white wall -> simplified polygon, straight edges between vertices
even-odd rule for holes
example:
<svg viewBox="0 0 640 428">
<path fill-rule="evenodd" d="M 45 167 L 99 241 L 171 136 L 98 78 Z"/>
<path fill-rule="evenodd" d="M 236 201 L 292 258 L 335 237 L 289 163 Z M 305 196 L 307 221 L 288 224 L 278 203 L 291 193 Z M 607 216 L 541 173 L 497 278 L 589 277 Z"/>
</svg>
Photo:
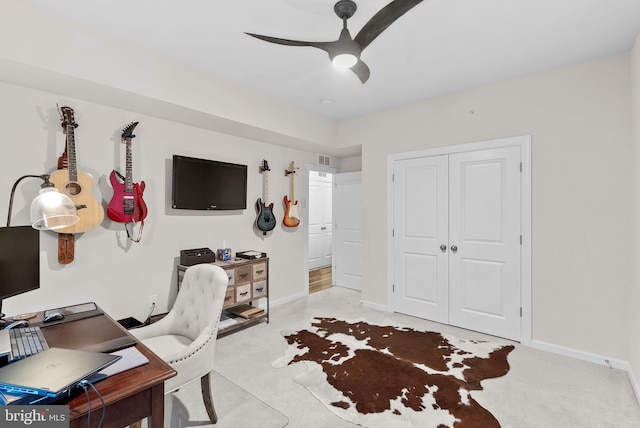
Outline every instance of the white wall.
<svg viewBox="0 0 640 428">
<path fill-rule="evenodd" d="M 75 262 L 66 266 L 57 264 L 57 233 L 41 232 L 41 288 L 3 301 L 4 313 L 15 314 L 86 301 L 95 301 L 117 319 L 132 315 L 143 320 L 148 313 L 148 294 L 158 294 L 158 313 L 167 311 L 175 295 L 176 264 L 181 249 L 208 247 L 215 250 L 224 242 L 235 251 L 252 249 L 267 252 L 270 257 L 271 298 L 277 300 L 305 293 L 308 282 L 303 251 L 305 239 L 302 231 L 292 233 L 281 226 L 283 196 L 288 193 L 289 179 L 282 173 L 292 160 L 301 165 L 316 162 L 316 154 L 231 136 L 79 100 L 0 82 L 0 121 L 3 131 L 3 166 L 0 172 L 0 187 L 4 195 L 0 200 L 0 212 L 6 213 L 11 186 L 18 177 L 27 174 L 43 174 L 55 170 L 57 158 L 63 151 L 65 142 L 55 104 L 72 106 L 79 127 L 75 131 L 79 170 L 92 174 L 96 182 L 92 193 L 105 205 L 112 199 L 107 177 L 114 168 L 124 172 L 124 146 L 120 142 L 121 129 L 132 121 L 139 121 L 133 142 L 133 178 L 135 182 L 145 180 L 147 187 L 143 195 L 149 210 L 140 244 L 128 241 L 121 225 L 107 220 L 99 227 L 76 237 Z M 172 154 L 181 154 L 249 165 L 247 209 L 241 212 L 196 212 L 169 209 Z M 263 158 L 268 160 L 271 168 L 269 192 L 279 224 L 269 237 L 264 238 L 252 228 L 255 218 L 254 202 L 262 195 L 262 177 L 257 170 Z M 40 179 L 22 181 L 17 190 L 12 225 L 29 225 L 29 203 L 39 189 Z M 299 198 L 306 198 L 306 189 L 299 188 Z"/>
<path fill-rule="evenodd" d="M 640 267 L 638 261 L 640 257 L 640 33 L 631 52 L 631 103 L 632 125 L 632 155 L 630 159 L 633 169 L 632 181 L 633 223 L 634 228 L 630 238 L 634 244 L 632 263 L 633 271 L 633 280 L 630 286 L 630 297 L 628 303 L 628 308 L 630 315 L 630 320 L 628 328 L 629 352 L 629 361 L 636 379 L 640 376 Z M 636 394 L 640 397 L 640 390 L 636 390 Z M 633 386 L 638 388 L 637 384 Z"/>
<path fill-rule="evenodd" d="M 332 145 L 335 140 L 336 125 L 334 121 L 319 114 L 305 111 L 292 105 L 216 77 L 209 73 L 183 64 L 59 16 L 19 0 L 3 0 L 0 4 L 0 79 L 48 91 L 69 94 L 78 98 L 120 108 L 124 105 L 132 105 L 149 110 L 152 115 L 164 118 L 168 105 L 176 110 L 175 115 L 187 110 L 203 115 L 225 131 L 234 134 L 252 135 L 260 129 L 280 143 L 289 140 L 291 144 Z"/>
<path fill-rule="evenodd" d="M 379 263 L 381 249 L 389 248 L 386 236 L 387 212 L 373 207 L 386 207 L 386 162 L 388 154 L 521 135 L 532 135 L 532 237 L 533 339 L 593 353 L 627 359 L 627 301 L 631 278 L 631 210 L 630 197 L 630 99 L 629 54 L 619 54 L 614 56 L 479 88 L 345 121 L 339 125 L 339 144 L 362 144 L 363 189 L 364 205 L 364 230 L 363 299 L 376 304 L 387 304 L 387 265 Z"/>
</svg>

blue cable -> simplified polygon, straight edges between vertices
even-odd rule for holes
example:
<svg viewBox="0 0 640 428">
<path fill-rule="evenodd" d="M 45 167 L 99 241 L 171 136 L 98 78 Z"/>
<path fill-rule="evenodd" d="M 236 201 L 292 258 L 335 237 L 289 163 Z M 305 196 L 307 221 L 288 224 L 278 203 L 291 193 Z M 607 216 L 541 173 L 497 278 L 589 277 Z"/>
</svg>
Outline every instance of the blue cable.
<svg viewBox="0 0 640 428">
<path fill-rule="evenodd" d="M 106 411 L 104 401 L 101 395 L 92 383 L 86 380 L 81 380 L 78 384 L 84 391 L 86 396 L 89 408 L 88 411 L 88 427 L 91 428 L 91 403 L 89 393 L 87 388 L 87 384 L 95 392 L 100 401 L 102 405 L 102 413 L 101 418 L 98 424 L 98 428 L 102 428 L 101 427 L 103 423 Z"/>
</svg>

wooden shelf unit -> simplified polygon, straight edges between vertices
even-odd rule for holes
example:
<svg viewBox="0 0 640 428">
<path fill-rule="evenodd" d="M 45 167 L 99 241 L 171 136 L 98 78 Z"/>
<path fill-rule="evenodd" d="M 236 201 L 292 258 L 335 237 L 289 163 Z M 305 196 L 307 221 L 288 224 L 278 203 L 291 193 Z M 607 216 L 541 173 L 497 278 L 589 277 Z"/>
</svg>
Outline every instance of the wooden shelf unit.
<svg viewBox="0 0 640 428">
<path fill-rule="evenodd" d="M 217 261 L 213 264 L 217 265 L 224 269 L 229 279 L 218 336 L 264 321 L 269 322 L 269 260 L 267 256 L 256 259 L 246 259 L 226 261 Z M 265 303 L 260 307 L 265 311 L 248 319 L 232 314 L 229 309 L 243 305 L 256 306 L 257 303 Z M 177 265 L 179 291 L 184 273 L 189 266 Z M 232 319 L 236 322 L 231 323 L 228 319 Z"/>
</svg>

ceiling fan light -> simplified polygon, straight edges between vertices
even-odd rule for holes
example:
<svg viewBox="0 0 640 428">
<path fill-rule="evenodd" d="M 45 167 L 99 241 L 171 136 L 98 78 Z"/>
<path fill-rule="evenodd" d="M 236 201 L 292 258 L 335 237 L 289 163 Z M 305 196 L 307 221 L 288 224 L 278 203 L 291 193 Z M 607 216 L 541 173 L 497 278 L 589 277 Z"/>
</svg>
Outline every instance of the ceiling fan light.
<svg viewBox="0 0 640 428">
<path fill-rule="evenodd" d="M 332 60 L 333 63 L 337 68 L 348 69 L 354 66 L 358 61 L 358 57 L 352 54 L 346 53 L 344 54 L 340 54 L 335 56 Z"/>
</svg>

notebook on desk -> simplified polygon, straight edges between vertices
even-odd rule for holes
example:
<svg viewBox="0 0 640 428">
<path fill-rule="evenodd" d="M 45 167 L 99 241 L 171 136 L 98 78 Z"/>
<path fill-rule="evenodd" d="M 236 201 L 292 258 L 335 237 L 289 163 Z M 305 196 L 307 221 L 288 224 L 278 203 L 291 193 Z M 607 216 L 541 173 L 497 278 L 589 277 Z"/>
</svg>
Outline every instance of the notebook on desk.
<svg viewBox="0 0 640 428">
<path fill-rule="evenodd" d="M 58 348 L 49 348 L 49 349 L 22 360 L 0 368 L 0 390 L 13 394 L 30 394 L 51 397 L 58 397 L 83 380 L 119 360 L 122 356 Z"/>
</svg>

